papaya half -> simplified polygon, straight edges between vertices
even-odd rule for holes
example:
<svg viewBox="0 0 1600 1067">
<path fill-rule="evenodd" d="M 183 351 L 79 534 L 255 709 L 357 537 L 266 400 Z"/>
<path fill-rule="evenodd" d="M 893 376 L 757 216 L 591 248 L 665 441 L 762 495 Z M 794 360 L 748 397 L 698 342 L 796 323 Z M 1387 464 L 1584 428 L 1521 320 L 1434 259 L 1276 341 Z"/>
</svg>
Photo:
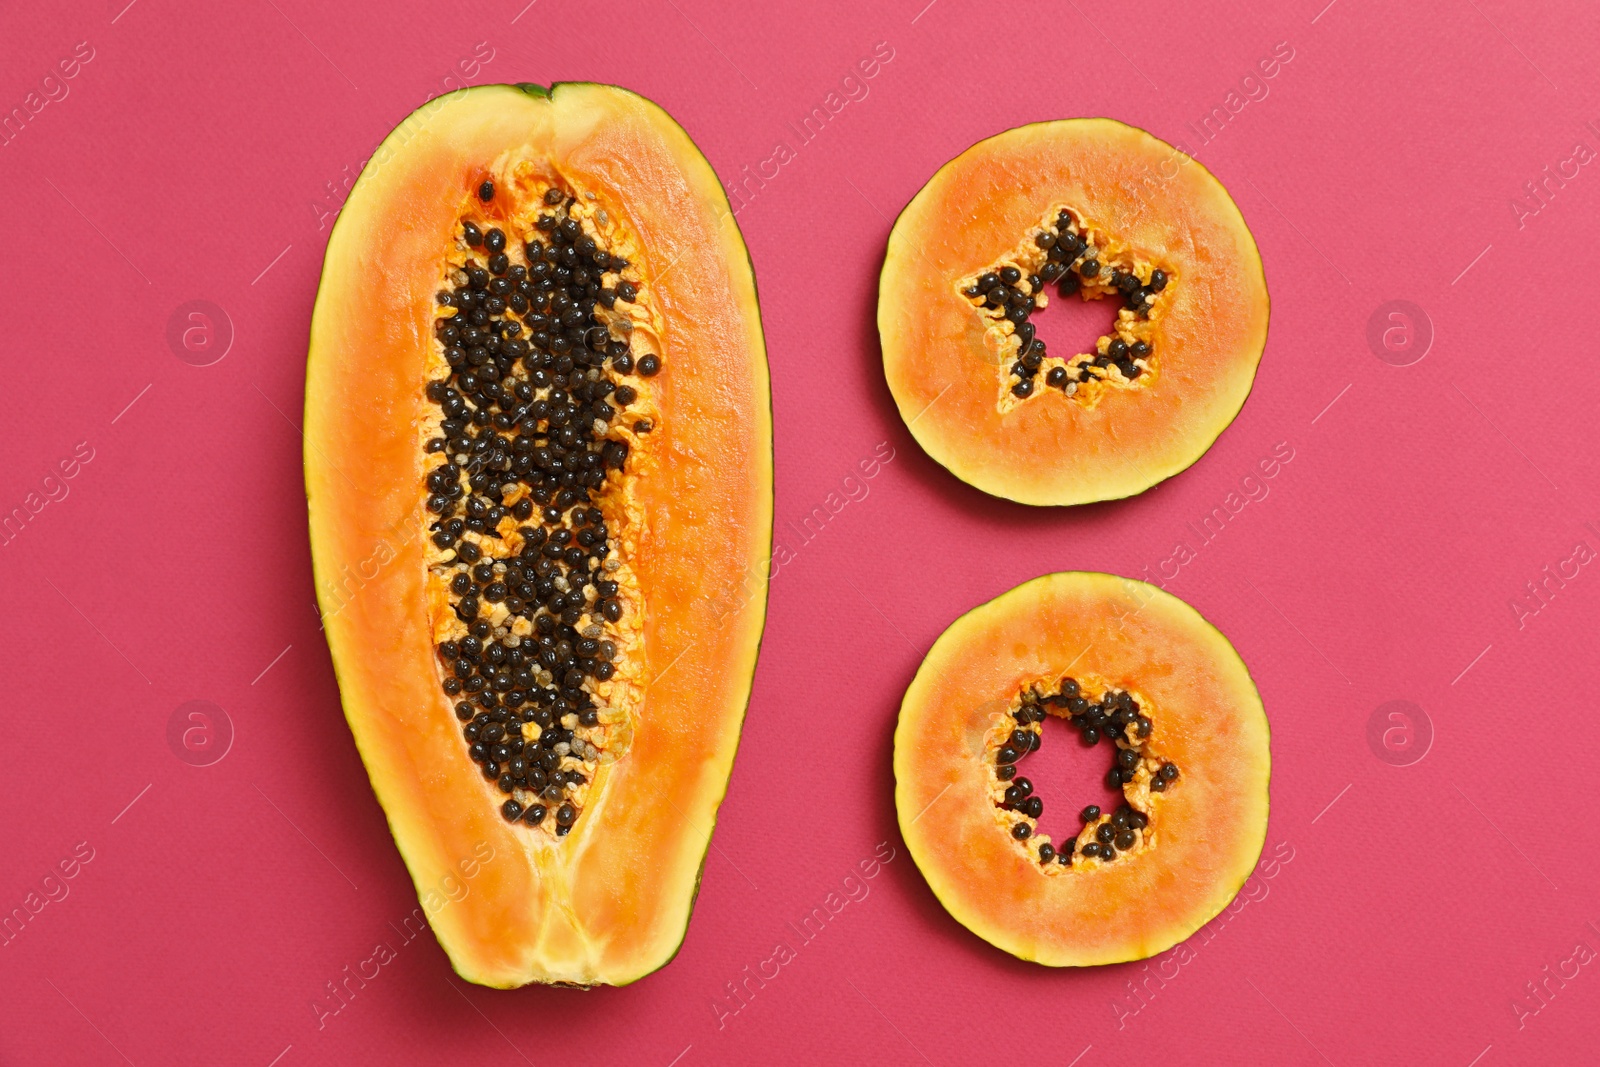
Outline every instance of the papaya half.
<svg viewBox="0 0 1600 1067">
<path fill-rule="evenodd" d="M 1226 190 L 1199 162 L 1143 131 L 1104 117 L 1041 122 L 1007 131 L 980 142 L 940 169 L 902 211 L 891 232 L 879 284 L 878 323 L 886 378 L 903 420 L 926 452 L 962 480 L 991 494 L 1034 505 L 1074 504 L 1132 496 L 1193 464 L 1236 416 L 1249 393 L 1267 336 L 1269 301 L 1260 258 L 1252 235 Z M 1029 317 L 1047 304 L 1053 287 L 1061 298 L 1112 299 L 1119 304 L 1115 325 L 1088 353 L 1050 351 Z"/>
<path fill-rule="evenodd" d="M 346 719 L 435 933 L 461 977 L 488 986 L 626 984 L 665 964 L 681 944 L 738 742 L 764 621 L 773 500 L 768 373 L 752 268 L 719 180 L 685 132 L 659 107 L 619 87 L 583 84 L 478 86 L 433 99 L 393 130 L 355 183 L 330 238 L 311 328 L 306 388 L 304 465 L 316 586 Z M 452 901 L 439 894 L 471 868 L 470 892 Z"/>
<path fill-rule="evenodd" d="M 1269 728 L 1259 696 L 1242 660 L 1224 637 L 1184 601 L 1145 583 L 1099 573 L 1067 572 L 1036 578 L 959 617 L 934 643 L 905 694 L 894 738 L 897 818 L 909 853 L 946 909 L 971 931 L 1010 954 L 1051 966 L 1094 965 L 1142 959 L 1173 947 L 1218 914 L 1238 893 L 1260 856 L 1268 819 Z M 1125 801 L 1109 811 L 1090 803 L 1077 814 L 1077 834 L 1058 841 L 1038 829 L 1044 801 L 1026 774 L 1026 758 L 1043 744 L 1043 724 L 1053 717 L 1068 722 L 1083 745 L 1110 750 L 1106 786 L 1122 792 Z"/>
</svg>

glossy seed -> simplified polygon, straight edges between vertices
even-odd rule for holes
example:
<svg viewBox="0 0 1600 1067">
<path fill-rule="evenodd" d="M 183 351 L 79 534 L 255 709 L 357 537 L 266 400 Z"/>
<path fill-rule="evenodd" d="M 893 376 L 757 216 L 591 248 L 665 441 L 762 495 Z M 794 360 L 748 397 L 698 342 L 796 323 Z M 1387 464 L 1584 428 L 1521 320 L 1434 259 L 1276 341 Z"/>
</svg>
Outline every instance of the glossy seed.
<svg viewBox="0 0 1600 1067">
<path fill-rule="evenodd" d="M 457 564 L 440 566 L 451 606 L 469 635 L 440 643 L 441 686 L 452 699 L 469 755 L 487 779 L 521 807 L 514 814 L 501 803 L 504 817 L 535 825 L 553 813 L 557 835 L 570 831 L 579 811 L 564 796 L 591 779 L 582 766 L 602 756 L 592 738 L 575 734 L 601 725 L 588 688 L 617 674 L 621 661 L 602 624 L 625 618 L 623 592 L 613 576 L 622 565 L 594 495 L 625 462 L 632 442 L 608 437 L 619 411 L 638 402 L 638 391 L 618 379 L 637 370 L 646 378 L 661 371 L 661 356 L 647 353 L 635 361 L 626 338 L 634 323 L 604 315 L 618 301 L 638 300 L 638 282 L 615 276 L 629 267 L 563 209 L 574 197 L 553 187 L 541 195 L 549 212 L 527 230 L 461 220 L 462 242 L 483 251 L 453 270 L 433 301 L 444 311 L 433 327 L 448 370 L 423 391 L 441 413 L 441 425 L 423 447 L 440 458 L 424 477 L 430 541 Z M 627 419 L 637 434 L 653 429 L 649 419 Z M 479 196 L 487 204 L 497 190 L 485 180 Z M 524 741 L 522 723 L 537 731 L 537 741 Z M 526 260 L 514 263 L 508 250 L 514 242 Z"/>
</svg>

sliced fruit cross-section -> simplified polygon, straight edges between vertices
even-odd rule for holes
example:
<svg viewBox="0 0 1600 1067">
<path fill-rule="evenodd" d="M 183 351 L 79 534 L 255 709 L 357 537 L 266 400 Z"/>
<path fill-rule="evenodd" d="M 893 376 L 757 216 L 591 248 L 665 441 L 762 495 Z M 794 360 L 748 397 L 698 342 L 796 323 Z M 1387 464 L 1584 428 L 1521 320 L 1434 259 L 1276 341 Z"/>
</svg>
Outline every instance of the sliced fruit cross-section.
<svg viewBox="0 0 1600 1067">
<path fill-rule="evenodd" d="M 307 376 L 305 467 L 318 591 L 347 719 L 423 903 L 476 857 L 470 894 L 428 911 L 435 932 L 461 976 L 489 985 L 627 983 L 664 964 L 681 942 L 738 739 L 764 617 L 771 530 L 771 417 L 763 340 L 749 259 L 717 178 L 687 136 L 659 107 L 614 86 L 479 86 L 429 102 L 390 134 L 356 184 L 331 236 L 314 316 Z"/>
<path fill-rule="evenodd" d="M 961 924 L 1010 954 L 1054 966 L 1102 964 L 1145 958 L 1182 941 L 1221 911 L 1240 889 L 1259 857 L 1266 833 L 1270 762 L 1268 724 L 1250 675 L 1232 646 L 1191 607 L 1150 585 L 1103 574 L 1071 571 L 1037 578 L 962 616 L 935 642 L 905 695 L 895 736 L 896 807 L 908 850 L 939 900 Z M 1125 802 L 1110 811 L 1086 805 L 1077 837 L 1058 841 L 1038 832 L 1044 802 L 1025 773 L 1026 756 L 1041 744 L 1041 725 L 1050 715 L 1068 719 L 1086 745 L 1105 744 L 1111 756 L 1106 785 L 1122 790 Z"/>
<path fill-rule="evenodd" d="M 974 146 L 940 169 L 904 210 L 892 229 L 879 287 L 878 324 L 888 385 L 910 430 L 930 456 L 968 483 L 995 495 L 1031 504 L 1072 504 L 1131 496 L 1193 464 L 1238 413 L 1251 387 L 1267 335 L 1268 296 L 1255 241 L 1228 193 L 1199 163 L 1142 130 L 1100 118 L 1043 122 L 1003 132 Z M 1050 350 L 1032 318 L 1054 288 L 1061 298 L 1113 299 L 1120 305 L 1114 327 L 1086 353 Z"/>
</svg>

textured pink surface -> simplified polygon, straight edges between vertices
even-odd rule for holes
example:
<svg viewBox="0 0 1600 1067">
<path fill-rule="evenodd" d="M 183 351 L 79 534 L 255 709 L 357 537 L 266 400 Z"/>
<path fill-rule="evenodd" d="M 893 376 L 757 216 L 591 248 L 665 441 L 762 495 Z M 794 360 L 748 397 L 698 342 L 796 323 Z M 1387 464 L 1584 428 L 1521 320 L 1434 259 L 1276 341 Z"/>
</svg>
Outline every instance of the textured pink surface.
<svg viewBox="0 0 1600 1067">
<path fill-rule="evenodd" d="M 0 109 L 25 109 L 0 149 L 7 418 L 0 509 L 25 508 L 0 545 L 6 711 L 0 909 L 40 909 L 0 942 L 0 1064 L 678 1063 L 953 1063 L 1039 1052 L 1048 1063 L 1497 1064 L 1592 1061 L 1600 999 L 1600 872 L 1591 765 L 1600 538 L 1594 347 L 1600 132 L 1592 5 L 1352 0 L 1150 6 L 823 3 L 790 13 L 694 0 L 612 4 L 605 24 L 566 0 L 500 0 L 440 15 L 421 4 L 109 2 L 13 9 L 0 36 Z M 417 902 L 344 725 L 312 598 L 297 432 L 307 325 L 331 212 L 376 142 L 453 74 L 456 81 L 597 79 L 626 85 L 664 104 L 729 180 L 772 163 L 739 212 L 762 286 L 776 403 L 778 539 L 795 557 L 780 569 L 742 748 L 684 949 L 667 969 L 625 990 L 483 990 L 455 980 L 433 939 L 396 933 Z M 881 378 L 873 319 L 876 271 L 891 218 L 941 162 L 999 128 L 1050 117 L 1106 114 L 1184 144 L 1230 187 L 1261 245 L 1275 307 L 1268 350 L 1244 413 L 1194 468 L 1131 502 L 1035 512 L 985 498 L 929 463 L 901 427 Z M 898 698 L 931 640 L 961 611 L 1041 572 L 1072 567 L 1157 575 L 1228 633 L 1257 677 L 1275 732 L 1270 858 L 1238 907 L 1158 965 L 1052 972 L 1000 955 L 948 918 L 902 851 L 892 813 L 889 751 Z M 1410 300 L 1431 322 L 1432 346 L 1375 357 L 1368 320 L 1390 300 Z M 232 345 L 195 351 L 168 344 L 169 319 L 189 300 L 211 301 L 231 321 Z M 313 1000 L 383 941 L 396 955 L 319 1028 Z M 846 104 L 808 144 L 793 125 L 835 90 Z M 809 943 L 786 924 L 856 893 Z M 186 718 L 196 699 L 225 709 L 232 742 Z M 808 537 L 799 522 L 834 494 L 857 496 Z M 870 80 L 840 84 L 880 41 L 892 55 Z M 1245 502 L 1208 541 L 1196 530 L 1236 490 Z M 1247 100 L 1208 144 L 1188 124 Z M 1241 483 L 1276 446 L 1293 454 L 1270 481 Z M 1294 56 L 1269 79 L 1240 83 L 1283 42 Z M 845 482 L 880 445 L 894 457 L 869 480 Z M 795 955 L 758 986 L 778 941 Z M 880 846 L 891 861 L 847 885 Z M 1408 700 L 1412 738 L 1386 708 Z M 1064 806 L 1089 792 L 1043 785 Z"/>
</svg>

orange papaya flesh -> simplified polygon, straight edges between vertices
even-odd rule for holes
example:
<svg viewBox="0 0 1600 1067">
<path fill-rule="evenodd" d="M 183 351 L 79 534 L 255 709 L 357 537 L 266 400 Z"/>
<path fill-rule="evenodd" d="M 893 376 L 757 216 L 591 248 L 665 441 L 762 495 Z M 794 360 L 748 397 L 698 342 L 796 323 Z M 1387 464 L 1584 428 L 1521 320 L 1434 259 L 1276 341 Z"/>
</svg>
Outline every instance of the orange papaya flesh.
<svg viewBox="0 0 1600 1067">
<path fill-rule="evenodd" d="M 1267 335 L 1269 301 L 1258 250 L 1244 219 L 1222 185 L 1201 164 L 1147 133 L 1107 118 L 1042 121 L 980 141 L 939 170 L 905 208 L 892 229 L 879 284 L 878 322 L 885 373 L 900 414 L 924 450 L 958 477 L 988 493 L 1034 505 L 1073 504 L 1132 496 L 1193 464 L 1238 414 L 1251 388 Z M 1110 299 L 1118 305 L 1116 324 L 1085 353 L 1049 349 L 1029 316 L 1053 299 Z"/>
<path fill-rule="evenodd" d="M 399 125 L 365 167 L 332 231 L 313 318 L 307 372 L 304 458 L 315 578 L 346 718 L 435 933 L 461 977 L 490 986 L 626 984 L 665 964 L 681 944 L 737 745 L 764 620 L 772 503 L 771 418 L 764 344 L 750 261 L 718 180 L 684 131 L 650 101 L 610 85 L 480 86 L 434 99 Z M 459 882 L 464 863 L 473 865 L 470 894 L 441 900 L 438 887 Z"/>
<path fill-rule="evenodd" d="M 1082 966 L 1141 959 L 1173 947 L 1218 914 L 1236 895 L 1258 860 L 1266 834 L 1270 764 L 1268 723 L 1254 684 L 1233 646 L 1191 607 L 1150 585 L 1099 573 L 1069 572 L 1036 578 L 963 615 L 936 641 L 904 696 L 894 742 L 897 813 L 909 853 L 950 915 L 984 939 L 1014 956 L 1052 966 Z M 1047 716 L 1065 717 L 1086 741 L 1103 746 L 1125 802 L 1112 810 L 1084 809 L 1077 838 L 1054 839 L 1038 831 L 1042 802 L 1026 778 L 1027 760 Z"/>
</svg>

